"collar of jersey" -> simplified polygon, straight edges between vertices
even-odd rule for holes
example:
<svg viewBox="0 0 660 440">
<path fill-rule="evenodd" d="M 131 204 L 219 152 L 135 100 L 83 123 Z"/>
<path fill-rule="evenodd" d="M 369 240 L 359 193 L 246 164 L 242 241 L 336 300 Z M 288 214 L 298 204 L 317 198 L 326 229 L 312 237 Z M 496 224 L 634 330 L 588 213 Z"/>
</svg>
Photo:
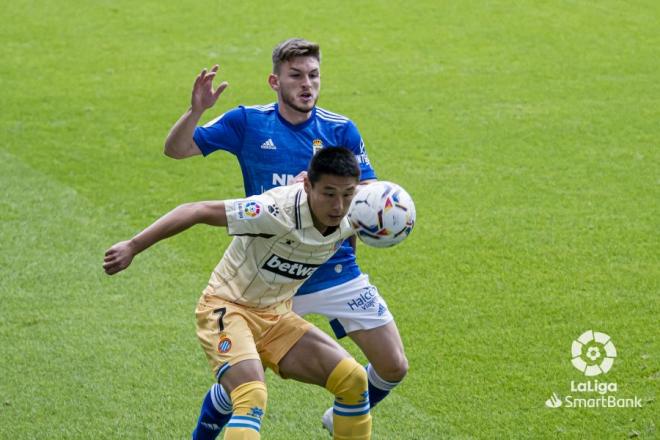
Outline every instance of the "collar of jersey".
<svg viewBox="0 0 660 440">
<path fill-rule="evenodd" d="M 308 203 L 307 194 L 304 189 L 304 185 L 302 182 L 298 184 L 301 192 L 301 196 L 299 201 L 298 208 L 300 213 L 301 229 L 309 228 L 310 227 L 314 228 L 313 220 L 310 208 Z"/>
<path fill-rule="evenodd" d="M 284 119 L 279 112 L 279 107 L 278 103 L 275 103 L 275 112 L 280 122 L 290 129 L 294 131 L 298 131 L 304 129 L 310 124 L 311 124 L 316 114 L 316 107 L 314 107 L 310 116 L 306 121 L 299 124 L 292 124 Z"/>
</svg>

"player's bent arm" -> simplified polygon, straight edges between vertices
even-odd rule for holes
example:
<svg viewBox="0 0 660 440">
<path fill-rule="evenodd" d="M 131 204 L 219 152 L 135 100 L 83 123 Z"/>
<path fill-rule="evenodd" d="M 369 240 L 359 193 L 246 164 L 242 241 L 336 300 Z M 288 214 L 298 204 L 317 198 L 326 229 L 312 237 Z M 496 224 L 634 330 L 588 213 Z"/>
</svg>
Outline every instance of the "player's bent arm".
<svg viewBox="0 0 660 440">
<path fill-rule="evenodd" d="M 212 84 L 219 67 L 216 63 L 211 70 L 203 69 L 200 74 L 196 77 L 193 87 L 191 99 L 191 106 L 174 125 L 170 131 L 166 139 L 164 152 L 167 156 L 178 159 L 182 159 L 188 157 L 201 154 L 201 151 L 194 141 L 193 136 L 196 126 L 205 110 L 213 106 L 221 94 L 227 87 L 228 83 L 223 81 L 214 91 Z"/>
<path fill-rule="evenodd" d="M 163 216 L 130 240 L 119 242 L 106 251 L 103 267 L 107 274 L 112 275 L 125 269 L 129 266 L 135 256 L 159 241 L 180 233 L 194 225 L 200 223 L 223 227 L 227 226 L 227 220 L 224 201 L 208 201 L 181 205 Z"/>
<path fill-rule="evenodd" d="M 201 154 L 201 150 L 193 140 L 194 131 L 201 117 L 203 112 L 195 111 L 191 108 L 186 111 L 172 127 L 165 141 L 164 154 L 169 157 L 176 159 L 182 159 Z"/>
<path fill-rule="evenodd" d="M 223 227 L 227 226 L 227 221 L 225 209 L 225 203 L 222 201 L 205 201 L 183 204 L 161 217 L 131 240 L 136 244 L 136 254 L 149 247 L 157 242 L 169 237 L 179 234 L 192 226 L 200 223 Z"/>
</svg>

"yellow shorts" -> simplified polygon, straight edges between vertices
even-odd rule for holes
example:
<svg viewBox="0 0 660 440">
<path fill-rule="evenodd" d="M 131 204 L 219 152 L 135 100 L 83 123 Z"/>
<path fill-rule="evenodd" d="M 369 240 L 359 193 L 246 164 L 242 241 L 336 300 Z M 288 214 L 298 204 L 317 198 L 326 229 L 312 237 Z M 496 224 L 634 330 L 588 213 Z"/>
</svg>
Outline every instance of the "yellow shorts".
<svg viewBox="0 0 660 440">
<path fill-rule="evenodd" d="M 275 307 L 264 309 L 250 308 L 226 301 L 216 295 L 205 293 L 201 296 L 196 309 L 197 335 L 217 381 L 230 366 L 244 360 L 251 359 L 259 360 L 279 375 L 278 363 L 308 330 L 313 325 L 291 311 L 290 301 Z"/>
</svg>

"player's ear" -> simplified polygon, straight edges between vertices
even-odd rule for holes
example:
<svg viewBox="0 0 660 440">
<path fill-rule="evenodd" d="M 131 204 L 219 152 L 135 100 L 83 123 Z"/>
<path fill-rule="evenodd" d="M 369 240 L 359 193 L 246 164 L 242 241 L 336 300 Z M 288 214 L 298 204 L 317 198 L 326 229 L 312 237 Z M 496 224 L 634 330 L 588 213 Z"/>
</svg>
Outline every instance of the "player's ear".
<svg viewBox="0 0 660 440">
<path fill-rule="evenodd" d="M 271 88 L 275 91 L 279 91 L 279 79 L 277 75 L 273 73 L 271 73 L 268 78 L 268 82 Z"/>
</svg>

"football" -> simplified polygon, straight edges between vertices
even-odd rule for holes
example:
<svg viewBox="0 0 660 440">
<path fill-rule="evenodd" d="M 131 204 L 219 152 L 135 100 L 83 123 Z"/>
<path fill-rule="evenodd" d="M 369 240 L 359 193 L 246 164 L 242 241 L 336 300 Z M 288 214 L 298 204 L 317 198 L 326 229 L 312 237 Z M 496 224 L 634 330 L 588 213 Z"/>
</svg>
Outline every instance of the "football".
<svg viewBox="0 0 660 440">
<path fill-rule="evenodd" d="M 394 183 L 386 181 L 379 181 L 362 186 L 354 198 L 347 214 L 349 220 L 358 237 L 367 245 L 380 248 L 393 246 L 404 240 L 411 232 L 414 226 L 416 216 L 414 203 L 410 195 L 400 186 Z"/>
</svg>

